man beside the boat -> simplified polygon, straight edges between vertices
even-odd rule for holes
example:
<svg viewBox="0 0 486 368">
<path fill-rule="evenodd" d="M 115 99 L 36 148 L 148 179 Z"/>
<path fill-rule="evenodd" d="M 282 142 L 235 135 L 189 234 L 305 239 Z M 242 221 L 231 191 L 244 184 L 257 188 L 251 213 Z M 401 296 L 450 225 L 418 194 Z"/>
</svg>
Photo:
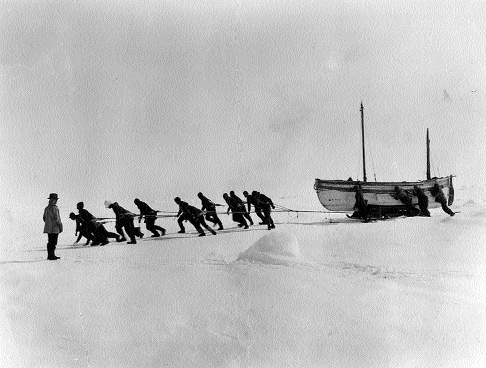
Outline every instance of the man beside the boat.
<svg viewBox="0 0 486 368">
<path fill-rule="evenodd" d="M 352 217 L 359 218 L 363 219 L 365 222 L 369 221 L 369 214 L 368 201 L 364 199 L 362 188 L 360 184 L 358 184 L 354 186 L 354 190 L 356 191 L 355 195 L 355 199 L 356 201 L 354 207 L 355 211 L 352 216 Z"/>
<path fill-rule="evenodd" d="M 420 215 L 426 217 L 431 217 L 430 213 L 428 209 L 428 204 L 429 202 L 428 197 L 425 193 L 423 189 L 417 185 L 415 185 L 412 194 L 418 198 L 418 203 L 420 211 Z"/>
<path fill-rule="evenodd" d="M 451 216 L 454 216 L 455 213 L 448 207 L 447 203 L 447 199 L 443 191 L 441 186 L 437 183 L 435 183 L 433 187 L 430 191 L 433 196 L 435 197 L 435 201 L 441 204 L 442 210 Z"/>
<path fill-rule="evenodd" d="M 400 201 L 401 203 L 405 205 L 405 209 L 407 214 L 407 216 L 414 216 L 418 214 L 418 213 L 417 209 L 413 206 L 412 201 L 412 197 L 409 193 L 398 186 L 395 186 L 394 189 L 395 193 L 391 196 Z"/>
</svg>

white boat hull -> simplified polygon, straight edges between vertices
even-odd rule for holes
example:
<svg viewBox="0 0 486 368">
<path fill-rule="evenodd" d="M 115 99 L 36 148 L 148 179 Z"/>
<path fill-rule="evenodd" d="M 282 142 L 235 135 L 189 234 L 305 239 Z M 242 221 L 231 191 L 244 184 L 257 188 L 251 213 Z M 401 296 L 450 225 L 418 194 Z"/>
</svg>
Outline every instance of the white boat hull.
<svg viewBox="0 0 486 368">
<path fill-rule="evenodd" d="M 355 203 L 355 192 L 354 188 L 359 182 L 363 190 L 364 199 L 368 201 L 368 205 L 379 207 L 403 207 L 402 203 L 394 198 L 394 187 L 398 186 L 403 189 L 411 192 L 415 184 L 423 189 L 429 198 L 429 208 L 433 208 L 440 207 L 440 203 L 435 202 L 435 198 L 431 195 L 430 190 L 436 182 L 443 187 L 442 189 L 445 195 L 449 200 L 449 204 L 452 204 L 453 199 L 452 180 L 452 176 L 415 182 L 367 182 L 332 180 L 324 180 L 316 179 L 314 187 L 317 193 L 319 201 L 326 209 L 330 211 L 353 212 Z M 418 203 L 417 197 L 413 196 L 413 205 Z"/>
</svg>

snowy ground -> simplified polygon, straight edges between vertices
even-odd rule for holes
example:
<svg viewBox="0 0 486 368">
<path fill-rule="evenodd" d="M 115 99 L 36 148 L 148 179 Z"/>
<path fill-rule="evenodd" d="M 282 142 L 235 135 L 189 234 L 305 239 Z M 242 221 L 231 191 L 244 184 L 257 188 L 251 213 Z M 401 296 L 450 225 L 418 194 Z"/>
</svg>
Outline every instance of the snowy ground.
<svg viewBox="0 0 486 368">
<path fill-rule="evenodd" d="M 439 209 L 433 210 L 431 218 L 401 218 L 389 221 L 368 223 L 354 222 L 339 215 L 278 213 L 274 215 L 277 229 L 269 231 L 261 225 L 242 230 L 234 226 L 226 215 L 221 215 L 227 230 L 200 239 L 195 233 L 178 234 L 176 221 L 165 219 L 157 221 L 169 231 L 164 238 L 140 240 L 136 245 L 111 243 L 104 247 L 71 246 L 74 239 L 71 229 L 61 235 L 57 253 L 62 259 L 54 262 L 46 260 L 45 235 L 16 244 L 15 250 L 2 243 L 0 266 L 0 367 L 384 367 L 486 367 L 486 206 L 481 198 L 469 196 L 459 189 L 454 210 L 462 212 L 451 218 Z M 288 198 L 277 201 L 294 209 L 299 198 Z"/>
</svg>

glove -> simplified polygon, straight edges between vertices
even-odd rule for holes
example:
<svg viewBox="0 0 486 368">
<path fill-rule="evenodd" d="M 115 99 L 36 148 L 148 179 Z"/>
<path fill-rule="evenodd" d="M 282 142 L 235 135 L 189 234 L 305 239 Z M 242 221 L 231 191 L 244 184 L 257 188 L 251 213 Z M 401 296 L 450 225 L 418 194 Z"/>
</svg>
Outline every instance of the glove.
<svg viewBox="0 0 486 368">
<path fill-rule="evenodd" d="M 272 209 L 275 209 L 275 205 L 272 205 Z"/>
</svg>

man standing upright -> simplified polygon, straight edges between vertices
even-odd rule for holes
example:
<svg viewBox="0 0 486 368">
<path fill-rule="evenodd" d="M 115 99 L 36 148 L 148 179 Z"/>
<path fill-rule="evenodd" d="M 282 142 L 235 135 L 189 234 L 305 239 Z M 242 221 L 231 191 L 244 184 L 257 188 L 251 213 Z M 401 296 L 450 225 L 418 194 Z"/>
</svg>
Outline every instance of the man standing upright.
<svg viewBox="0 0 486 368">
<path fill-rule="evenodd" d="M 165 235 L 166 231 L 165 229 L 155 224 L 157 216 L 157 211 L 153 210 L 149 205 L 137 198 L 134 201 L 135 205 L 139 208 L 140 212 L 139 219 L 140 224 L 142 217 L 145 217 L 145 222 L 147 230 L 151 231 L 154 234 L 150 237 L 160 237 L 159 230 L 161 235 Z"/>
<path fill-rule="evenodd" d="M 55 251 L 58 240 L 59 234 L 63 231 L 63 227 L 58 207 L 57 206 L 58 195 L 55 193 L 51 193 L 49 196 L 49 202 L 48 206 L 44 209 L 43 221 L 45 222 L 44 231 L 42 231 L 48 235 L 47 251 L 48 255 L 47 260 L 56 260 L 61 258 L 55 255 Z"/>
</svg>

